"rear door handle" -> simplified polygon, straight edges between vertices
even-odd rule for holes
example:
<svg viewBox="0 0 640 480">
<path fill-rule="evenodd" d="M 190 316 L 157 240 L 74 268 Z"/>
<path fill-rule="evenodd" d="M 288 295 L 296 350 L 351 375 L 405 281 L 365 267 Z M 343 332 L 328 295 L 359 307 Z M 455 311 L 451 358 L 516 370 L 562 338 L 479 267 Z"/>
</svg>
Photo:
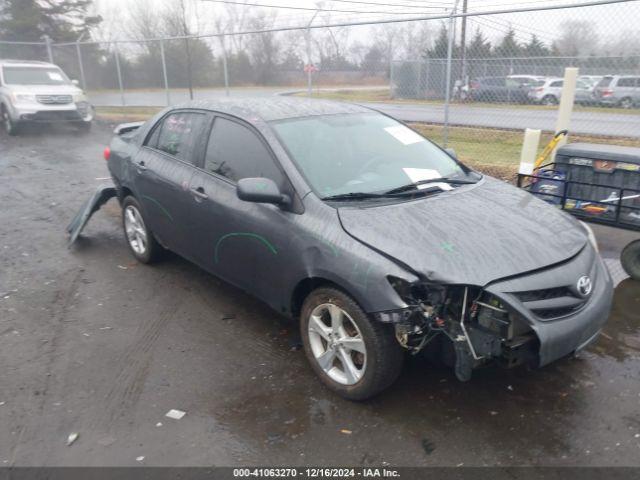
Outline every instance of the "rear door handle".
<svg viewBox="0 0 640 480">
<path fill-rule="evenodd" d="M 145 164 L 145 162 L 141 160 L 137 164 L 137 169 L 140 171 L 144 171 L 148 169 L 148 168 Z"/>
<path fill-rule="evenodd" d="M 202 199 L 207 199 L 208 197 L 203 188 L 204 187 L 198 187 L 196 188 L 192 188 L 190 189 L 193 194 L 197 197 L 201 198 Z"/>
</svg>

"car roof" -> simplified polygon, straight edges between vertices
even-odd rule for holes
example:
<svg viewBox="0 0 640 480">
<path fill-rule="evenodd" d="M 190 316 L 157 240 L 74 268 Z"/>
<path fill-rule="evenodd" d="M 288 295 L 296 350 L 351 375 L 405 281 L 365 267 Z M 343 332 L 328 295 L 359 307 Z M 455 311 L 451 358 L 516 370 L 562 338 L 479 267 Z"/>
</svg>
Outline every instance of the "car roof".
<svg viewBox="0 0 640 480">
<path fill-rule="evenodd" d="M 58 68 L 57 66 L 51 63 L 38 61 L 30 61 L 14 59 L 4 59 L 0 58 L 0 65 L 5 66 L 23 66 L 46 67 L 53 67 Z"/>
<path fill-rule="evenodd" d="M 275 95 L 268 97 L 250 97 L 218 98 L 194 101 L 173 107 L 176 109 L 181 108 L 196 108 L 209 110 L 242 118 L 250 123 L 255 123 L 258 118 L 266 122 L 291 118 L 324 115 L 359 113 L 370 113 L 376 110 L 354 104 L 342 102 L 286 96 L 279 96 Z"/>
</svg>

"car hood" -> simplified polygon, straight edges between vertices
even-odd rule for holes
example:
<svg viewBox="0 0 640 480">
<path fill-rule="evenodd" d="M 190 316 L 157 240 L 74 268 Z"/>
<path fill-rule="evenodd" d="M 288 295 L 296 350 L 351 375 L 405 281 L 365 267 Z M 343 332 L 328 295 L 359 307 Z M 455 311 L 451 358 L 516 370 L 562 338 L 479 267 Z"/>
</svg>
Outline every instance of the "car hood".
<svg viewBox="0 0 640 480">
<path fill-rule="evenodd" d="M 346 232 L 365 244 L 431 280 L 446 283 L 484 286 L 493 281 L 556 264 L 574 256 L 583 248 L 588 240 L 587 233 L 575 219 L 524 191 L 494 179 L 486 177 L 477 184 L 462 187 L 430 197 L 396 204 L 359 207 L 346 206 L 338 208 L 339 217 Z"/>
<path fill-rule="evenodd" d="M 82 90 L 74 85 L 12 85 L 8 88 L 15 94 L 45 95 L 77 95 L 82 94 Z"/>
</svg>

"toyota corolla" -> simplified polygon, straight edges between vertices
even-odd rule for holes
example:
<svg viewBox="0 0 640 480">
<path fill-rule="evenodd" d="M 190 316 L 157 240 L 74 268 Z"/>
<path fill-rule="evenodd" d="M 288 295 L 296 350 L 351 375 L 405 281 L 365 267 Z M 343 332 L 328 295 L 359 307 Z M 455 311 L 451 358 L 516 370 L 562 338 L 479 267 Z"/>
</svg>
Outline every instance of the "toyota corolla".
<svg viewBox="0 0 640 480">
<path fill-rule="evenodd" d="M 255 295 L 281 314 L 298 320 L 305 352 L 315 373 L 329 388 L 350 399 L 365 399 L 390 386 L 400 373 L 405 353 L 429 352 L 451 366 L 460 380 L 468 380 L 475 368 L 493 363 L 511 367 L 525 363 L 539 367 L 579 351 L 596 339 L 609 314 L 612 298 L 612 281 L 598 253 L 596 242 L 588 227 L 524 191 L 470 169 L 449 153 L 403 124 L 371 109 L 347 104 L 291 98 L 209 101 L 168 108 L 146 123 L 121 125 L 105 155 L 115 186 L 97 191 L 69 227 L 75 238 L 92 213 L 112 195 L 121 202 L 124 233 L 134 258 L 145 264 L 156 260 L 168 248 L 213 274 Z"/>
</svg>

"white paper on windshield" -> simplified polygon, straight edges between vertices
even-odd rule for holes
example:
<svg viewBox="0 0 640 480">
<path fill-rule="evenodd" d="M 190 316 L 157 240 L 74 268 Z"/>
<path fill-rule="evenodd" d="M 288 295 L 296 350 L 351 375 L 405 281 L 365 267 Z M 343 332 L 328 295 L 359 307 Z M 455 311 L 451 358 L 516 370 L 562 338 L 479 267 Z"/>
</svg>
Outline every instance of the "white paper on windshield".
<svg viewBox="0 0 640 480">
<path fill-rule="evenodd" d="M 404 173 L 408 176 L 411 182 L 418 182 L 422 180 L 429 180 L 441 178 L 443 176 L 436 170 L 431 169 L 409 168 L 403 168 Z M 420 185 L 416 188 L 422 189 L 431 187 L 435 185 L 439 186 L 443 190 L 451 190 L 452 188 L 449 184 L 442 182 L 435 182 L 427 184 Z"/>
<path fill-rule="evenodd" d="M 47 72 L 48 76 L 51 80 L 58 81 L 63 81 L 63 78 L 61 74 L 57 72 Z"/>
<path fill-rule="evenodd" d="M 396 125 L 398 126 L 386 127 L 384 130 L 395 138 L 404 145 L 408 145 L 420 142 L 426 141 L 425 139 L 412 130 L 403 125 Z"/>
</svg>

